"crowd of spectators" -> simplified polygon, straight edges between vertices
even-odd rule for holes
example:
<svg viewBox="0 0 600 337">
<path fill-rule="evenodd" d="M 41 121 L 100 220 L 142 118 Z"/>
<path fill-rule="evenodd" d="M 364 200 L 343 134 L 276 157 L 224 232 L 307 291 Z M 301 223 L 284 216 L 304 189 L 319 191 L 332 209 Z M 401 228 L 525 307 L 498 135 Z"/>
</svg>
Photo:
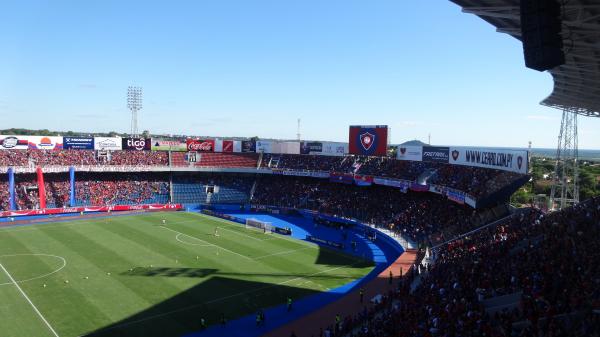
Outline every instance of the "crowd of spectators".
<svg viewBox="0 0 600 337">
<path fill-rule="evenodd" d="M 476 211 L 467 206 L 460 205 L 450 201 L 444 197 L 429 193 L 410 192 L 404 193 L 399 189 L 374 185 L 367 187 L 362 187 L 331 182 L 327 180 L 297 177 L 279 176 L 259 178 L 253 196 L 252 203 L 259 205 L 268 205 L 284 207 L 309 209 L 332 215 L 349 218 L 354 218 L 373 225 L 384 226 L 391 230 L 400 232 L 406 237 L 418 242 L 428 241 L 435 234 L 435 238 L 440 241 L 445 239 L 444 235 L 440 235 L 444 230 L 453 229 L 453 232 L 463 232 L 471 228 L 474 224 L 471 220 Z"/>
<path fill-rule="evenodd" d="M 435 184 L 456 189 L 478 197 L 494 192 L 523 176 L 516 173 L 492 169 L 427 162 L 409 161 L 403 161 L 385 157 L 347 156 L 337 157 L 331 156 L 282 154 L 280 155 L 265 155 L 262 162 L 264 167 L 309 171 L 323 171 L 345 173 L 352 173 L 420 182 L 430 184 Z"/>
<path fill-rule="evenodd" d="M 78 205 L 103 205 L 126 204 L 138 204 L 157 200 L 163 202 L 168 201 L 169 191 L 168 177 L 164 174 L 148 173 L 78 173 L 75 185 L 76 201 Z M 44 174 L 45 181 L 46 207 L 51 208 L 69 206 L 70 190 L 70 184 L 67 173 Z M 16 205 L 17 209 L 40 209 L 39 196 L 39 188 L 35 174 L 18 174 L 15 181 Z M 3 180 L 0 184 L 0 210 L 9 210 L 9 198 L 8 183 Z"/>
<path fill-rule="evenodd" d="M 405 278 L 389 291 L 381 289 L 384 294 L 382 303 L 367 308 L 359 314 L 345 318 L 338 335 L 362 337 L 383 336 L 420 337 L 425 336 L 552 337 L 557 336 L 600 337 L 600 205 L 600 196 L 565 210 L 546 215 L 535 211 L 523 212 L 496 226 L 489 227 L 440 248 L 433 263 L 414 268 L 415 275 L 420 274 L 416 283 L 410 278 Z M 516 295 L 516 302 L 499 309 L 491 306 L 488 299 L 503 295 Z"/>
<path fill-rule="evenodd" d="M 320 171 L 346 173 L 352 173 L 400 179 L 444 186 L 460 190 L 478 198 L 494 192 L 522 177 L 520 174 L 497 170 L 446 164 L 412 161 L 403 161 L 385 157 L 371 157 L 350 155 L 344 156 L 331 156 L 284 154 L 264 154 L 261 163 L 262 167 L 307 171 Z M 0 166 L 47 166 L 110 165 L 165 166 L 169 165 L 169 153 L 165 151 L 111 151 L 102 154 L 92 150 L 2 150 L 0 154 Z M 218 161 L 220 153 L 214 153 L 209 157 L 213 161 Z M 229 160 L 215 166 L 221 166 L 236 162 Z M 223 154 L 224 157 L 232 154 Z"/>
</svg>

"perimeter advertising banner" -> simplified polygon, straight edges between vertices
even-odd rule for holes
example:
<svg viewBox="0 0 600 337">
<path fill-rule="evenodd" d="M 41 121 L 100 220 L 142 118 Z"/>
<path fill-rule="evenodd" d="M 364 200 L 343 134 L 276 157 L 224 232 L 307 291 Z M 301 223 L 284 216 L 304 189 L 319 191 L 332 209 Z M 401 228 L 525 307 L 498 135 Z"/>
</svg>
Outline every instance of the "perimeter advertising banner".
<svg viewBox="0 0 600 337">
<path fill-rule="evenodd" d="M 94 137 L 94 149 L 97 150 L 122 150 L 122 139 L 119 137 Z"/>
<path fill-rule="evenodd" d="M 187 151 L 187 146 L 186 142 L 178 140 L 167 140 L 151 138 L 151 150 L 156 151 Z"/>
<path fill-rule="evenodd" d="M 94 148 L 94 138 L 92 137 L 63 137 L 63 148 L 66 149 L 91 150 L 95 149 Z"/>
<path fill-rule="evenodd" d="M 122 138 L 122 149 L 125 150 L 137 150 L 135 151 L 151 150 L 151 139 L 149 138 Z"/>
<path fill-rule="evenodd" d="M 423 146 L 422 151 L 422 161 L 426 162 L 447 163 L 449 162 L 449 147 L 425 146 Z"/>
<path fill-rule="evenodd" d="M 214 152 L 215 146 L 215 141 L 212 139 L 201 140 L 197 139 L 187 139 L 186 144 L 187 142 L 187 150 L 189 151 L 206 152 Z"/>
<path fill-rule="evenodd" d="M 349 131 L 349 150 L 350 154 L 373 156 L 386 156 L 387 152 L 388 129 L 388 125 L 377 125 L 373 126 L 350 126 Z"/>
<path fill-rule="evenodd" d="M 418 161 L 422 161 L 423 147 L 421 146 L 407 146 L 399 145 L 397 149 L 397 159 L 399 160 Z"/>
<path fill-rule="evenodd" d="M 527 150 L 517 150 L 507 149 L 487 148 L 465 147 L 450 147 L 450 156 L 449 160 L 450 164 L 496 169 L 524 174 L 528 173 L 528 154 Z"/>
</svg>

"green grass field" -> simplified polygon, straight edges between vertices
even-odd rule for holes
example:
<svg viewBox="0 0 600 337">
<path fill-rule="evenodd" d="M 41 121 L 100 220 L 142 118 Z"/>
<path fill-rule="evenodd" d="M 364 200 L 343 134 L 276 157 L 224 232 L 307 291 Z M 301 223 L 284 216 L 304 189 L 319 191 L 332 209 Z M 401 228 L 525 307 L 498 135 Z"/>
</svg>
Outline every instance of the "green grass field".
<svg viewBox="0 0 600 337">
<path fill-rule="evenodd" d="M 0 229 L 0 337 L 43 336 L 150 336 L 179 335 L 200 329 L 199 320 L 203 316 L 209 324 L 216 324 L 221 312 L 231 319 L 255 312 L 259 308 L 284 303 L 288 296 L 295 299 L 340 286 L 368 273 L 374 267 L 370 263 L 304 242 L 273 234 L 264 234 L 238 224 L 193 213 L 173 212 L 103 218 Z M 219 226 L 219 237 L 214 236 L 214 229 Z M 166 226 L 160 223 L 166 218 Z"/>
</svg>

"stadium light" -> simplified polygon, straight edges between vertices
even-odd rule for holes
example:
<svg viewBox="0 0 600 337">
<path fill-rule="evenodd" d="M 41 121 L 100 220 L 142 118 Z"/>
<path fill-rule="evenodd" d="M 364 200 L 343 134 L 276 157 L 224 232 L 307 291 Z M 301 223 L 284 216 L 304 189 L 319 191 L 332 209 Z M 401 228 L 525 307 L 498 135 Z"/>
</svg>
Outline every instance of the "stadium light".
<svg viewBox="0 0 600 337">
<path fill-rule="evenodd" d="M 142 109 L 142 87 L 130 86 L 129 85 L 127 93 L 127 106 L 131 113 L 131 137 L 139 137 L 138 128 L 138 111 Z"/>
</svg>

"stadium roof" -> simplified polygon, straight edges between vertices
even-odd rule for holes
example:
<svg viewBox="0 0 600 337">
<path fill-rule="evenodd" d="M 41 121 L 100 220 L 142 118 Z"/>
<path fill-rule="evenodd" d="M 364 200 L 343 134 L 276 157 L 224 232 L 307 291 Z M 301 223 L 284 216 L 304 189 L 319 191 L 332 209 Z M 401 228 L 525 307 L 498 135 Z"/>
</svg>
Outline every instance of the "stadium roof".
<svg viewBox="0 0 600 337">
<path fill-rule="evenodd" d="M 600 117 L 600 3 L 596 0 L 566 0 L 563 5 L 562 28 L 563 41 L 566 63 L 549 71 L 554 79 L 554 88 L 552 93 L 546 98 L 540 104 L 560 109 L 569 109 L 586 116 Z M 496 27 L 498 32 L 509 34 L 517 39 L 521 39 L 520 16 L 520 0 L 450 0 L 463 8 L 463 12 L 476 15 Z"/>
</svg>

